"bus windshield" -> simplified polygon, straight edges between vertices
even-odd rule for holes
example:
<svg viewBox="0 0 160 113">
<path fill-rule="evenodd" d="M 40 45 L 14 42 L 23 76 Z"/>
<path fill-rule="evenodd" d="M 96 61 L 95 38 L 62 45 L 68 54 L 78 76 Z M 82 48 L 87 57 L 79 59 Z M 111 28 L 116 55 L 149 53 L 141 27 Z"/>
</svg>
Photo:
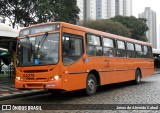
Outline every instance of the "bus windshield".
<svg viewBox="0 0 160 113">
<path fill-rule="evenodd" d="M 58 63 L 59 59 L 59 33 L 50 34 L 46 33 L 46 34 L 38 36 L 34 36 L 30 37 L 26 36 L 25 38 L 22 38 L 18 40 L 17 57 L 17 66 L 28 66 L 39 65 L 54 64 Z"/>
</svg>

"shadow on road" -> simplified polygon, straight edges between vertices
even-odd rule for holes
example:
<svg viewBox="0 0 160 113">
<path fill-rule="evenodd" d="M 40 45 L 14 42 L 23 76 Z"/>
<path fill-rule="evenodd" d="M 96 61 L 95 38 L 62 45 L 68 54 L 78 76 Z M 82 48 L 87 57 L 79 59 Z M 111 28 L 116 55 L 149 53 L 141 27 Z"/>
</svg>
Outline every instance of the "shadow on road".
<svg viewBox="0 0 160 113">
<path fill-rule="evenodd" d="M 33 103 L 31 102 L 38 103 L 55 103 L 53 104 L 57 103 L 59 104 L 64 103 L 68 101 L 69 101 L 82 98 L 83 99 L 88 99 L 88 96 L 86 96 L 85 91 L 86 90 L 77 90 L 79 91 L 63 92 L 62 93 L 58 95 L 54 95 L 50 93 L 49 93 L 42 95 L 35 96 L 24 98 L 20 98 L 27 103 Z M 89 97 L 92 98 L 96 98 L 97 95 L 104 95 L 105 93 L 109 93 L 115 91 L 123 90 L 127 90 L 131 88 L 141 87 L 141 85 L 151 84 L 154 82 L 152 81 L 142 81 L 141 84 L 137 85 L 134 85 L 134 83 L 130 81 L 130 82 L 119 83 L 106 85 L 98 87 L 97 92 L 95 95 Z"/>
</svg>

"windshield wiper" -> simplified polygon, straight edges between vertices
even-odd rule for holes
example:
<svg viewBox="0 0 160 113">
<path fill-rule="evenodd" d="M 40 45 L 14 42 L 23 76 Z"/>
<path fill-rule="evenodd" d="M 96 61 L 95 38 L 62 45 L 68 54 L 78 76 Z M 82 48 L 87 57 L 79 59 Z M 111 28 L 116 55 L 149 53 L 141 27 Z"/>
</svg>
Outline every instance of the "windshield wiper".
<svg viewBox="0 0 160 113">
<path fill-rule="evenodd" d="M 41 42 L 40 40 L 37 48 L 37 52 L 41 49 L 48 35 L 48 32 L 46 32 L 43 36 L 41 40 Z"/>
</svg>

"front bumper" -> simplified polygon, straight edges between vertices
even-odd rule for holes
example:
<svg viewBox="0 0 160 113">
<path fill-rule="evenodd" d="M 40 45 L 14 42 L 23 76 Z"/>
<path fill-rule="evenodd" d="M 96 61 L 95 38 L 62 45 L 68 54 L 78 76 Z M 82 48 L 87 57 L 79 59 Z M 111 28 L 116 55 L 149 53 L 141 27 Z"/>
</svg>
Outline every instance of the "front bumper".
<svg viewBox="0 0 160 113">
<path fill-rule="evenodd" d="M 61 79 L 54 81 L 43 82 L 39 82 L 35 81 L 36 82 L 32 81 L 31 82 L 29 81 L 30 82 L 26 81 L 28 82 L 22 81 L 18 81 L 20 80 L 15 79 L 15 87 L 18 89 L 62 89 L 63 91 L 62 79 Z"/>
</svg>

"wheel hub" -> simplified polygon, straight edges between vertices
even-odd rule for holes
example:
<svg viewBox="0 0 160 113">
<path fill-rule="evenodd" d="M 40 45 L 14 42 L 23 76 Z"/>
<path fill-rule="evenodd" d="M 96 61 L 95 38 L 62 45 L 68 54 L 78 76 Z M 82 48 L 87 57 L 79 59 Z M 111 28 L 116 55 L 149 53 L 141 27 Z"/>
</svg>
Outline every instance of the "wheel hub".
<svg viewBox="0 0 160 113">
<path fill-rule="evenodd" d="M 89 81 L 88 79 L 88 86 L 90 91 L 93 91 L 95 87 L 95 83 L 94 80 L 90 79 Z"/>
</svg>

